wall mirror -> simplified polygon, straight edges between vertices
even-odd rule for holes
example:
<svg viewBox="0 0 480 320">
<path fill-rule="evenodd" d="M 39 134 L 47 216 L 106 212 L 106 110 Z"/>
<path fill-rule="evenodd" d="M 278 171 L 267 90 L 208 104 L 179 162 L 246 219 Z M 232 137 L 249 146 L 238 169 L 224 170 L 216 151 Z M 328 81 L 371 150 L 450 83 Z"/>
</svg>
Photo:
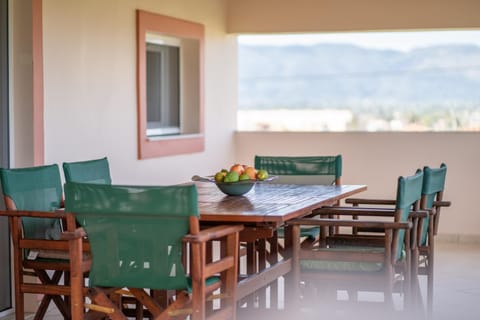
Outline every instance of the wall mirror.
<svg viewBox="0 0 480 320">
<path fill-rule="evenodd" d="M 204 27 L 200 24 L 148 12 L 137 10 L 137 65 L 138 143 L 138 159 L 186 153 L 200 152 L 204 150 L 203 121 L 203 61 Z"/>
</svg>

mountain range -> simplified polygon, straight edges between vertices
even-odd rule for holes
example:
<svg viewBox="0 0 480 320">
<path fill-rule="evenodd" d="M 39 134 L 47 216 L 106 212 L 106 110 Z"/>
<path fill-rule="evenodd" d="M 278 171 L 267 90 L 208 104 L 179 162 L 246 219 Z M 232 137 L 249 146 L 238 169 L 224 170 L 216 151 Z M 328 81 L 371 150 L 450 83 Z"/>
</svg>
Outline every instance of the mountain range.
<svg viewBox="0 0 480 320">
<path fill-rule="evenodd" d="M 361 109 L 379 106 L 398 108 L 427 108 L 436 107 L 480 109 L 480 47 L 473 45 L 447 45 L 418 48 L 407 52 L 392 50 L 369 49 L 349 44 L 320 44 L 307 46 L 301 45 L 282 46 L 250 45 L 240 44 L 239 49 L 239 107 L 246 109 L 287 108 L 291 109 L 344 107 Z"/>
</svg>

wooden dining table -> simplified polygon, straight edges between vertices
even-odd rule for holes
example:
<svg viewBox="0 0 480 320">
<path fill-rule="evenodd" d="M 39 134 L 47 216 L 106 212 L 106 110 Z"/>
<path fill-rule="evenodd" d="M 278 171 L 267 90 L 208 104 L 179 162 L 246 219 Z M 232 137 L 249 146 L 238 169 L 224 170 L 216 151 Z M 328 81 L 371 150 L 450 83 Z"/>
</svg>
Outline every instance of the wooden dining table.
<svg viewBox="0 0 480 320">
<path fill-rule="evenodd" d="M 246 274 L 239 276 L 239 283 L 237 289 L 237 301 L 246 301 L 250 298 L 250 304 L 268 304 L 271 308 L 277 305 L 276 299 L 272 299 L 267 303 L 265 302 L 265 287 L 271 286 L 270 296 L 277 296 L 277 289 L 276 280 L 288 273 L 292 267 L 291 255 L 289 253 L 291 235 L 289 227 L 285 227 L 284 251 L 278 259 L 278 228 L 285 226 L 290 220 L 311 214 L 314 209 L 324 206 L 336 205 L 342 199 L 367 190 L 367 185 L 300 185 L 265 183 L 257 183 L 252 190 L 242 196 L 228 196 L 222 193 L 214 183 L 202 182 L 196 182 L 201 223 L 205 225 L 220 224 L 241 224 L 245 227 L 240 236 L 240 241 L 246 249 Z"/>
</svg>

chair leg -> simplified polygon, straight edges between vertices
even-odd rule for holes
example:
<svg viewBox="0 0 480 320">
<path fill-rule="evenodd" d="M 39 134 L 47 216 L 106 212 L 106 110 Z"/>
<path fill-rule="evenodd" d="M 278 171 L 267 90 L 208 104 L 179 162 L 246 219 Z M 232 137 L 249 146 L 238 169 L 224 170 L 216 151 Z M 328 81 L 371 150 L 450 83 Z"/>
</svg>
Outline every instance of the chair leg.
<svg viewBox="0 0 480 320">
<path fill-rule="evenodd" d="M 53 301 L 62 315 L 66 319 L 70 319 L 71 315 L 69 306 L 62 296 L 58 295 L 44 295 L 41 302 L 39 307 L 36 313 L 35 319 L 43 319 L 46 312 L 51 301 Z M 36 273 L 42 284 L 51 284 L 58 285 L 64 273 L 65 272 L 57 270 L 53 274 L 50 278 L 45 270 L 35 270 Z"/>
<path fill-rule="evenodd" d="M 15 264 L 14 269 L 14 284 L 15 306 L 15 319 L 18 320 L 24 320 L 24 315 L 25 311 L 24 306 L 24 294 L 21 289 L 21 287 L 23 283 L 23 277 L 22 268 L 18 266 L 22 264 L 20 262 L 19 264 Z M 16 251 L 15 249 L 14 253 L 14 255 Z M 15 255 L 18 256 L 18 254 Z"/>
<path fill-rule="evenodd" d="M 18 320 L 24 320 L 24 313 L 25 315 L 24 306 L 24 294 L 19 290 L 15 290 L 15 319 Z"/>
<path fill-rule="evenodd" d="M 136 301 L 135 304 L 135 318 L 136 320 L 140 320 L 144 318 L 143 311 L 143 305 L 138 301 Z"/>
<path fill-rule="evenodd" d="M 103 292 L 94 288 L 93 288 L 89 290 L 88 296 L 90 296 L 93 302 L 100 305 L 110 308 L 114 312 L 110 314 L 108 314 L 108 318 L 109 318 L 113 320 L 127 320 L 127 318 L 122 312 L 120 308 L 108 298 L 108 296 Z"/>
<path fill-rule="evenodd" d="M 418 249 L 414 249 L 416 250 L 412 250 L 411 257 L 410 276 L 411 274 L 411 293 L 410 298 L 408 302 L 408 306 L 414 311 L 418 312 L 418 311 L 423 309 L 422 297 L 421 296 L 419 280 L 418 276 L 419 272 L 418 273 L 419 265 L 419 253 Z"/>
<path fill-rule="evenodd" d="M 40 304 L 35 314 L 34 319 L 35 320 L 43 320 L 47 311 L 51 301 L 53 301 L 64 318 L 65 319 L 71 319 L 70 313 L 65 309 L 66 307 L 65 301 L 63 300 L 61 296 L 55 295 L 44 295 Z"/>
<path fill-rule="evenodd" d="M 433 250 L 432 250 L 427 259 L 427 264 L 428 262 L 427 269 L 427 311 L 429 316 L 431 317 L 433 312 L 433 303 L 434 287 L 433 282 L 434 284 L 434 267 Z"/>
</svg>

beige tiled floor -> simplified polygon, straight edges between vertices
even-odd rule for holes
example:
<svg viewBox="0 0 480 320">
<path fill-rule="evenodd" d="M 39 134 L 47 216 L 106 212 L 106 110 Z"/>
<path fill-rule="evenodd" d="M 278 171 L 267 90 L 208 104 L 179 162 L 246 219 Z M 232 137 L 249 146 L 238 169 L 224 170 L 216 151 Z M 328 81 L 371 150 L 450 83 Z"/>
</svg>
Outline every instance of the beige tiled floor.
<svg viewBox="0 0 480 320">
<path fill-rule="evenodd" d="M 446 243 L 438 242 L 437 245 L 436 255 L 434 313 L 434 320 L 473 320 L 480 319 L 480 244 L 475 245 Z M 284 313 L 277 313 L 272 317 L 262 315 L 262 319 L 291 320 L 293 315 Z M 373 315 L 367 310 L 362 318 L 358 313 L 354 317 L 358 319 L 380 319 L 385 317 L 378 317 L 378 314 Z M 62 319 L 53 308 L 45 320 L 55 320 Z M 14 318 L 13 316 L 8 316 L 0 320 L 10 320 Z M 322 315 L 314 314 L 311 319 L 317 319 Z M 421 285 L 423 289 L 426 284 L 423 280 Z M 306 314 L 302 319 L 309 318 Z M 300 319 L 299 315 L 295 316 Z"/>
<path fill-rule="evenodd" d="M 438 243 L 436 252 L 435 279 L 434 313 L 435 319 L 442 320 L 447 320 L 454 319 L 458 320 L 469 319 L 480 319 L 480 245 L 464 245 L 444 243 Z"/>
</svg>

